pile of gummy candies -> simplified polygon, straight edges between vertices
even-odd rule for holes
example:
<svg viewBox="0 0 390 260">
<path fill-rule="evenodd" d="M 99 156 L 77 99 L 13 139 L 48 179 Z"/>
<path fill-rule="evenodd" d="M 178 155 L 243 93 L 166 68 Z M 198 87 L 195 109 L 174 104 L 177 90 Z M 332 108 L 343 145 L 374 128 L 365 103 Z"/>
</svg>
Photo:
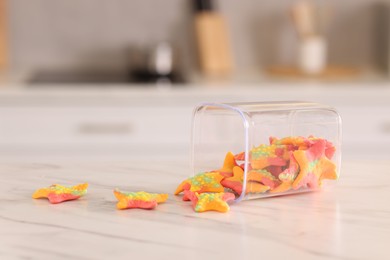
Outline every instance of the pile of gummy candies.
<svg viewBox="0 0 390 260">
<path fill-rule="evenodd" d="M 315 190 L 321 187 L 323 179 L 337 179 L 336 165 L 331 160 L 335 152 L 334 144 L 324 139 L 311 136 L 307 137 L 287 137 L 279 139 L 270 136 L 270 145 L 262 144 L 251 149 L 248 155 L 243 152 L 235 155 L 228 151 L 226 155 L 222 168 L 198 174 L 183 181 L 177 188 L 174 194 L 184 193 L 182 200 L 190 201 L 195 212 L 215 211 L 226 212 L 230 209 L 228 203 L 238 197 L 244 192 L 248 194 L 262 194 L 277 195 L 300 189 Z M 167 200 L 168 194 L 147 193 L 143 191 L 137 192 L 122 192 L 116 189 L 114 194 L 118 201 L 117 209 L 130 209 L 134 208 L 147 209 L 153 209 Z M 33 194 L 33 198 L 47 198 L 51 204 L 77 199 L 86 194 L 88 183 L 70 187 L 66 187 L 56 184 L 46 188 L 39 189 Z M 246 156 L 248 158 L 247 175 L 244 174 Z"/>
</svg>

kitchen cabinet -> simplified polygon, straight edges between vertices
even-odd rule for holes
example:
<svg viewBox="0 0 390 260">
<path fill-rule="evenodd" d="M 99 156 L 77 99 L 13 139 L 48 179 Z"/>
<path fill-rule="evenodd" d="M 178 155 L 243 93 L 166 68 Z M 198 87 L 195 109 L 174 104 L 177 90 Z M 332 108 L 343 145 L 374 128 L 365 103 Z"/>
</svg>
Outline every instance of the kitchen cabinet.
<svg viewBox="0 0 390 260">
<path fill-rule="evenodd" d="M 318 102 L 334 106 L 341 113 L 343 124 L 343 153 L 346 158 L 390 158 L 390 153 L 387 148 L 390 144 L 390 89 L 385 85 L 370 87 L 363 85 L 359 86 L 309 85 L 296 86 L 270 85 L 270 86 L 231 88 L 180 87 L 162 90 L 150 88 L 136 87 L 132 89 L 120 88 L 90 88 L 86 90 L 63 88 L 52 89 L 43 87 L 5 89 L 0 95 L 0 152 L 6 156 L 27 153 L 34 149 L 50 155 L 55 151 L 63 150 L 73 154 L 78 153 L 82 156 L 92 153 L 100 153 L 118 155 L 125 153 L 128 158 L 143 154 L 161 156 L 166 155 L 165 147 L 169 147 L 169 151 L 183 157 L 188 156 L 190 139 L 192 110 L 195 105 L 202 102 L 219 102 L 297 100 Z"/>
<path fill-rule="evenodd" d="M 273 86 L 261 87 L 224 88 L 185 87 L 162 90 L 141 87 L 130 89 L 122 88 L 104 89 L 93 88 L 82 91 L 75 89 L 53 89 L 34 87 L 34 89 L 11 89 L 0 94 L 0 153 L 10 156 L 13 152 L 22 153 L 37 149 L 43 153 L 63 149 L 71 153 L 79 153 L 80 155 L 110 151 L 113 156 L 126 152 L 126 156 L 136 156 L 140 153 L 147 153 L 155 156 L 164 154 L 166 149 L 183 157 L 188 156 L 190 138 L 192 110 L 197 103 L 204 102 L 263 101 L 284 100 L 299 100 L 319 102 L 333 106 L 340 112 L 343 122 L 343 144 L 344 156 L 358 158 L 390 158 L 390 153 L 387 148 L 390 144 L 390 88 L 381 85 L 368 88 L 364 86 L 318 86 L 314 85 L 286 86 Z"/>
</svg>

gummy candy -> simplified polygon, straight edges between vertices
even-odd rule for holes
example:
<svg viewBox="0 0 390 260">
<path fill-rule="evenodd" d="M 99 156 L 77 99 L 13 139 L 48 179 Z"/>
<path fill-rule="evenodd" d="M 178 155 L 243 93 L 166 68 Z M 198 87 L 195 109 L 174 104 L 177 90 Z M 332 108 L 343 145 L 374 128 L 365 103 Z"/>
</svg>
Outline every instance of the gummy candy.
<svg viewBox="0 0 390 260">
<path fill-rule="evenodd" d="M 269 166 L 273 165 L 278 166 L 282 166 L 286 165 L 286 159 L 282 158 L 284 157 L 286 147 L 282 145 L 259 145 L 261 146 L 256 147 L 251 150 L 250 157 L 251 165 L 253 169 L 262 169 Z"/>
<path fill-rule="evenodd" d="M 309 188 L 316 189 L 321 185 L 321 180 L 326 178 L 327 179 L 336 179 L 337 177 L 335 164 L 329 160 L 325 154 L 326 144 L 325 140 L 318 140 L 307 150 L 298 150 L 293 152 L 294 156 L 300 167 L 299 173 L 293 183 L 293 188 L 298 189 L 302 187 L 307 185 Z"/>
<path fill-rule="evenodd" d="M 248 172 L 247 182 L 248 181 L 255 181 L 259 182 L 272 189 L 280 183 L 278 179 L 276 178 L 269 172 L 265 169 L 261 169 L 263 170 L 252 170 Z"/>
<path fill-rule="evenodd" d="M 202 173 L 198 174 L 193 177 L 189 178 L 181 183 L 177 188 L 174 194 L 176 195 L 186 190 L 189 190 L 193 192 L 203 193 L 206 192 L 224 192 L 224 188 L 221 184 L 221 180 L 225 177 L 218 172 L 205 172 L 207 173 Z M 184 194 L 183 200 L 188 200 L 187 196 L 185 195 Z"/>
<path fill-rule="evenodd" d="M 290 156 L 289 167 L 287 168 L 281 173 L 277 176 L 282 183 L 274 189 L 271 190 L 270 193 L 278 193 L 287 191 L 291 189 L 292 188 L 292 184 L 299 172 L 299 166 L 292 152 L 290 152 Z"/>
<path fill-rule="evenodd" d="M 228 178 L 226 178 L 220 183 L 226 188 L 228 188 L 232 190 L 238 194 L 242 194 L 243 184 L 244 172 L 242 168 L 237 166 L 233 168 L 233 176 Z M 246 193 L 262 193 L 270 189 L 270 187 L 257 182 L 257 177 L 252 174 L 250 180 L 248 175 L 248 181 L 246 189 Z"/>
<path fill-rule="evenodd" d="M 48 187 L 39 189 L 37 190 L 33 193 L 32 198 L 37 199 L 42 198 L 46 198 L 48 199 L 50 203 L 55 204 L 71 200 L 75 200 L 86 194 L 87 192 L 88 183 L 83 183 L 85 184 L 81 184 L 71 187 L 66 187 L 58 184 L 54 184 Z"/>
<path fill-rule="evenodd" d="M 116 189 L 114 192 L 115 197 L 118 199 L 117 208 L 120 209 L 131 209 L 135 208 L 146 209 L 153 209 L 160 203 L 162 203 L 166 201 L 168 197 L 168 194 L 164 194 L 148 193 L 143 191 L 137 192 L 122 192 Z"/>
<path fill-rule="evenodd" d="M 223 165 L 221 169 L 217 170 L 222 176 L 227 177 L 231 177 L 233 174 L 233 168 L 237 165 L 234 154 L 230 152 L 228 152 L 225 157 L 225 159 Z"/>
<path fill-rule="evenodd" d="M 182 182 L 177 189 L 175 195 L 184 191 L 183 200 L 190 200 L 197 205 L 201 198 L 206 201 L 209 198 L 214 198 L 212 194 L 223 194 L 224 191 L 237 196 L 241 195 L 245 185 L 245 194 L 253 193 L 276 194 L 282 194 L 285 192 L 301 189 L 310 189 L 314 190 L 320 187 L 323 179 L 337 179 L 338 177 L 335 164 L 331 160 L 336 150 L 335 146 L 327 140 L 322 138 L 311 136 L 307 137 L 297 136 L 290 136 L 279 139 L 275 137 L 269 137 L 270 144 L 261 144 L 248 151 L 248 162 L 244 161 L 246 156 L 245 152 L 241 152 L 235 155 L 229 151 L 226 155 L 222 168 L 209 172 L 199 174 Z M 245 170 L 248 172 L 245 177 Z M 244 165 L 247 164 L 246 170 Z"/>
<path fill-rule="evenodd" d="M 202 193 L 200 194 L 196 192 L 186 191 L 185 192 L 186 196 L 191 200 L 192 204 L 193 207 L 196 212 L 215 211 L 222 212 L 228 212 L 230 208 L 227 202 L 227 201 L 234 200 L 235 197 L 233 193 L 226 192 L 214 193 Z"/>
</svg>

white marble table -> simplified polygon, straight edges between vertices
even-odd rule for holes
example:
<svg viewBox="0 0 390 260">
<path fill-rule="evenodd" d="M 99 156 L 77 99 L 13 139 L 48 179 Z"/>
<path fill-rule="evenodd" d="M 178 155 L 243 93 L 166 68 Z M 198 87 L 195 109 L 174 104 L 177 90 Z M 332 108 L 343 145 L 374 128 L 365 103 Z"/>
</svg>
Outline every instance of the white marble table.
<svg viewBox="0 0 390 260">
<path fill-rule="evenodd" d="M 47 163 L 22 162 L 2 163 L 0 167 L 0 259 L 201 259 L 378 259 L 390 259 L 390 162 L 344 162 L 340 182 L 333 189 L 315 193 L 247 201 L 232 205 L 230 213 L 224 214 L 215 212 L 195 213 L 189 204 L 172 195 L 177 183 L 189 174 L 186 162 L 161 162 L 96 162 L 92 161 L 76 162 L 57 162 Z M 115 201 L 111 190 L 116 187 L 126 190 L 142 190 L 171 193 L 169 200 L 153 211 L 133 210 L 120 211 L 115 209 Z M 89 193 L 80 200 L 51 206 L 46 200 L 34 200 L 30 198 L 34 189 L 54 183 L 69 184 L 85 181 L 90 183 Z"/>
</svg>

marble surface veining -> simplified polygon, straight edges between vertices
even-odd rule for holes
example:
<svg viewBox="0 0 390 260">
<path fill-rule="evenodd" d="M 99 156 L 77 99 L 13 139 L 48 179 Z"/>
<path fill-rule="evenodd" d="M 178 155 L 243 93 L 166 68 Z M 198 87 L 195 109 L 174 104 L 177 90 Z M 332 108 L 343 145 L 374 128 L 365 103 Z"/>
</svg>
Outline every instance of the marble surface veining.
<svg viewBox="0 0 390 260">
<path fill-rule="evenodd" d="M 320 192 L 246 201 L 231 205 L 231 212 L 224 214 L 215 212 L 195 213 L 188 203 L 172 194 L 178 183 L 190 173 L 185 162 L 144 162 L 82 162 L 24 163 L 1 163 L 0 171 L 0 259 L 190 259 L 386 259 L 390 259 L 390 162 L 344 162 L 342 169 L 342 175 L 337 186 Z M 116 187 L 129 191 L 169 192 L 170 196 L 167 202 L 158 206 L 156 210 L 116 210 L 112 190 Z M 68 185 L 88 181 L 90 185 L 87 195 L 79 200 L 52 205 L 45 200 L 32 200 L 31 195 L 35 189 L 57 183 Z"/>
</svg>

